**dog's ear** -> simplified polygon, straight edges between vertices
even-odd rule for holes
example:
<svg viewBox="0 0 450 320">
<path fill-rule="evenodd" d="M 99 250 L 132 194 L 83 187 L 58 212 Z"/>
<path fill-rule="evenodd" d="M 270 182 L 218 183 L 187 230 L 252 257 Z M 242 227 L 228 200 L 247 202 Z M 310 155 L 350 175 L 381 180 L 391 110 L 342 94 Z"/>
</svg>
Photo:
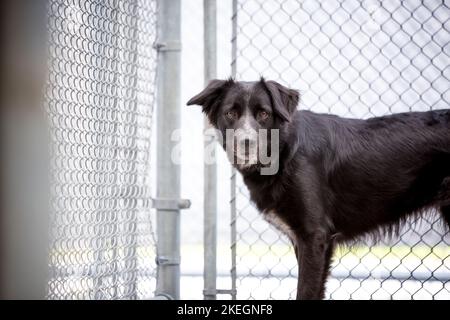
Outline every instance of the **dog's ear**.
<svg viewBox="0 0 450 320">
<path fill-rule="evenodd" d="M 221 102 L 226 92 L 234 83 L 234 82 L 231 78 L 227 80 L 220 80 L 216 79 L 210 81 L 206 88 L 201 92 L 190 99 L 187 103 L 187 105 L 202 105 L 202 110 L 210 119 L 213 119 L 214 112 Z"/>
<path fill-rule="evenodd" d="M 284 86 L 274 81 L 266 81 L 261 77 L 261 82 L 264 86 L 269 94 L 271 99 L 275 115 L 276 114 L 285 121 L 290 121 L 292 116 L 296 109 L 299 101 L 299 94 L 297 90 L 291 89 Z"/>
</svg>

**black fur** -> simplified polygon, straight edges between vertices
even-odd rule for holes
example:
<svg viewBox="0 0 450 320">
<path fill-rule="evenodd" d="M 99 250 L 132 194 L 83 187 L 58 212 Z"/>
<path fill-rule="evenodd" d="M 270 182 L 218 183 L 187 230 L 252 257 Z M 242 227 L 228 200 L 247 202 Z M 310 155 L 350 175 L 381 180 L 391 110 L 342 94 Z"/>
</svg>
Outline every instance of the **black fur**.
<svg viewBox="0 0 450 320">
<path fill-rule="evenodd" d="M 216 80 L 204 91 L 189 101 L 188 104 L 201 104 L 214 125 L 223 133 L 225 129 L 239 127 L 239 119 L 232 121 L 223 117 L 224 108 L 235 108 L 240 116 L 248 109 L 254 116 L 253 128 L 280 128 L 280 167 L 277 174 L 270 176 L 260 175 L 256 165 L 250 168 L 238 168 L 250 192 L 252 200 L 264 215 L 275 216 L 279 227 L 288 234 L 294 244 L 299 266 L 299 276 L 297 294 L 297 299 L 318 299 L 323 298 L 333 250 L 336 244 L 349 242 L 368 234 L 381 236 L 394 233 L 408 216 L 422 213 L 427 209 L 436 209 L 440 211 L 445 222 L 450 228 L 450 109 L 442 110 L 403 113 L 363 120 L 343 118 L 331 115 L 296 110 L 298 93 L 275 82 L 262 79 L 258 82 L 248 83 Z M 270 117 L 262 122 L 258 120 L 257 110 L 266 104 L 272 107 Z"/>
</svg>

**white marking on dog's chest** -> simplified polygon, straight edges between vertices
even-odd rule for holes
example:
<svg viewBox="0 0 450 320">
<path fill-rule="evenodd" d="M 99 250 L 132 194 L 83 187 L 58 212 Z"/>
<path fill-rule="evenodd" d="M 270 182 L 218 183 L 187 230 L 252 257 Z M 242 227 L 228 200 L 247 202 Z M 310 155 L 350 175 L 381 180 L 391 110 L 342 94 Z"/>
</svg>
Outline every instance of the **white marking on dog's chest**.
<svg viewBox="0 0 450 320">
<path fill-rule="evenodd" d="M 290 240 L 294 242 L 295 241 L 295 237 L 294 233 L 291 229 L 279 216 L 275 211 L 271 210 L 272 211 L 264 211 L 263 213 L 264 219 L 272 225 L 278 230 L 280 231 L 287 236 Z"/>
</svg>

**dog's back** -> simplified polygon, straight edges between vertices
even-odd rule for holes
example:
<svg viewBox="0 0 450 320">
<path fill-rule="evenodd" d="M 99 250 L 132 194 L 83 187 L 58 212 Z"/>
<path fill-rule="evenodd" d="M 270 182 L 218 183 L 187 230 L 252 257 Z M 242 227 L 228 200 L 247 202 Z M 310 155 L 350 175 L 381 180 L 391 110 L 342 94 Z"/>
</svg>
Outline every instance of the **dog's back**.
<svg viewBox="0 0 450 320">
<path fill-rule="evenodd" d="M 385 226 L 389 228 L 408 214 L 420 211 L 429 207 L 444 208 L 450 205 L 450 110 L 439 110 L 435 111 L 405 113 L 363 120 L 354 120 L 325 115 L 320 115 L 308 112 L 299 112 L 296 118 L 300 137 L 307 132 L 313 133 L 303 137 L 305 152 L 311 157 L 316 159 L 324 179 L 323 187 L 324 201 L 330 207 L 334 226 L 338 229 L 344 238 L 352 238 L 357 235 Z"/>
</svg>

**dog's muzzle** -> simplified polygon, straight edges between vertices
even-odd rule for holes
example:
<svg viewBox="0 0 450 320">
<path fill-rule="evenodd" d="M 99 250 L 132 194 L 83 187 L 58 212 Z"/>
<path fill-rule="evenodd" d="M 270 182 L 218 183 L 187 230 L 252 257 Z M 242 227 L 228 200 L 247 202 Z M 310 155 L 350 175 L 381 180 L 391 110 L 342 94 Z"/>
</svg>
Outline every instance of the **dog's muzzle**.
<svg viewBox="0 0 450 320">
<path fill-rule="evenodd" d="M 247 165 L 256 164 L 258 159 L 258 140 L 256 135 L 242 134 L 244 135 L 237 135 L 235 138 L 234 148 L 234 152 L 237 158 L 238 164 Z"/>
</svg>

